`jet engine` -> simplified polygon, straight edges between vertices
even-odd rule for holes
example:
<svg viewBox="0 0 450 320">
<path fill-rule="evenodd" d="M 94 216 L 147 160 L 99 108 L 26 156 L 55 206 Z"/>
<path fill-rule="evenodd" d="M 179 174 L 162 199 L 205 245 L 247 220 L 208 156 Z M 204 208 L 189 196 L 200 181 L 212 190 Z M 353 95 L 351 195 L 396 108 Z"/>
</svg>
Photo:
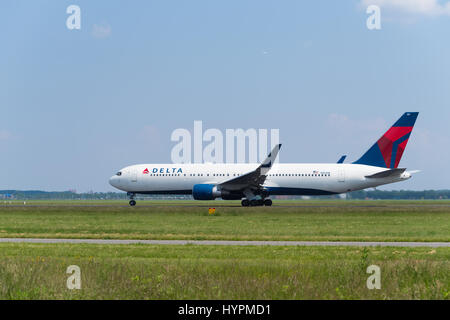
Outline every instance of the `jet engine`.
<svg viewBox="0 0 450 320">
<path fill-rule="evenodd" d="M 241 200 L 244 195 L 240 192 L 231 192 L 227 190 L 219 190 L 216 185 L 210 184 L 196 184 L 193 188 L 192 194 L 195 200 L 213 200 L 220 197 L 224 200 Z"/>
<path fill-rule="evenodd" d="M 216 185 L 210 184 L 195 184 L 193 188 L 192 194 L 194 199 L 197 200 L 213 200 L 218 197 L 221 197 L 221 191 L 218 190 Z"/>
</svg>

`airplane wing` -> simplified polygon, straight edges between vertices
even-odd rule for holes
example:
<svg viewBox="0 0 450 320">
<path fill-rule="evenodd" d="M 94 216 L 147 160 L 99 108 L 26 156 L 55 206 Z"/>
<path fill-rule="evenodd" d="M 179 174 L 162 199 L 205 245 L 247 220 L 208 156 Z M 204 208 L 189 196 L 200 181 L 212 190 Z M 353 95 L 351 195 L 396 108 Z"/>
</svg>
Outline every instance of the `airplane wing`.
<svg viewBox="0 0 450 320">
<path fill-rule="evenodd" d="M 276 158 L 281 147 L 281 144 L 277 144 L 273 149 L 259 167 L 255 170 L 232 179 L 226 181 L 220 184 L 219 185 L 221 189 L 232 191 L 243 191 L 246 196 L 251 198 L 253 194 L 253 191 L 260 189 L 264 183 L 268 172 L 271 168 Z"/>
</svg>

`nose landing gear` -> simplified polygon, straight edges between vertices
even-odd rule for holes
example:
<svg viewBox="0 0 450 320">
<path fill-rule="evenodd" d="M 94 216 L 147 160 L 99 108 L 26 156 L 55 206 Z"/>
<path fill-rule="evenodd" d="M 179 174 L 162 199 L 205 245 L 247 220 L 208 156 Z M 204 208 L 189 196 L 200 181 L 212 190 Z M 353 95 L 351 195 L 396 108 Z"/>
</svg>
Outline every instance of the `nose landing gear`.
<svg viewBox="0 0 450 320">
<path fill-rule="evenodd" d="M 127 194 L 130 198 L 129 204 L 130 206 L 134 206 L 136 205 L 136 201 L 134 200 L 135 194 L 135 193 L 127 193 Z"/>
</svg>

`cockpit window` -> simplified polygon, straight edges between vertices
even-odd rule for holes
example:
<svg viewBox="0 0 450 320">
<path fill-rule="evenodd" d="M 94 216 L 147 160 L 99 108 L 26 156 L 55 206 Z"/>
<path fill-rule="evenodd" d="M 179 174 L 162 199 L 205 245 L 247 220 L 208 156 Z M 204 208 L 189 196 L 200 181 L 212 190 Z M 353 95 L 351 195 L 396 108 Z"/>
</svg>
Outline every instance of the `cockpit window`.
<svg viewBox="0 0 450 320">
<path fill-rule="evenodd" d="M 120 171 L 116 173 L 117 176 L 121 176 L 122 172 Z"/>
</svg>

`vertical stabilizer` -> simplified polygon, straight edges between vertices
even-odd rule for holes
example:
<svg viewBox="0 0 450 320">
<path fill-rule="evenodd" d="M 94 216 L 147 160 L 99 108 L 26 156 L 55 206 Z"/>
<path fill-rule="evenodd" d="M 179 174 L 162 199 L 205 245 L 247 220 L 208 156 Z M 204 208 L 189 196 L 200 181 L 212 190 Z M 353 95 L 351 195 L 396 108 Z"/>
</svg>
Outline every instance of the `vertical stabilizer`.
<svg viewBox="0 0 450 320">
<path fill-rule="evenodd" d="M 362 164 L 393 169 L 398 167 L 400 161 L 407 144 L 409 138 L 418 115 L 418 112 L 405 112 L 397 121 L 360 159 L 354 162 L 356 164 Z"/>
</svg>

